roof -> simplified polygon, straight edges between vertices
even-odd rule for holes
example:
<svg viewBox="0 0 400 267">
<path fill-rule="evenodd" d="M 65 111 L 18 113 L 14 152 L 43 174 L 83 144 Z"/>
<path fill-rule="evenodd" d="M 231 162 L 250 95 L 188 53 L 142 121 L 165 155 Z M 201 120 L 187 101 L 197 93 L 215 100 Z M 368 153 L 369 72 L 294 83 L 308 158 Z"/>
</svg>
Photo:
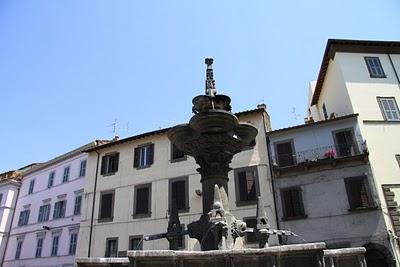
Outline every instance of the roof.
<svg viewBox="0 0 400 267">
<path fill-rule="evenodd" d="M 111 141 L 105 140 L 96 140 L 89 143 L 63 154 L 48 161 L 37 165 L 30 169 L 24 172 L 23 173 L 24 176 L 46 168 L 50 166 L 60 162 L 78 155 L 84 152 L 88 149 L 94 147 L 110 142 Z"/>
<path fill-rule="evenodd" d="M 359 53 L 381 53 L 400 54 L 400 41 L 380 41 L 358 40 L 334 39 L 328 39 L 317 80 L 316 86 L 314 92 L 311 103 L 311 105 L 317 104 L 323 85 L 328 68 L 330 59 L 334 59 L 335 54 L 336 52 Z"/>
<path fill-rule="evenodd" d="M 90 148 L 85 150 L 84 152 L 91 152 L 100 150 L 117 145 L 128 142 L 152 136 L 166 133 L 168 130 L 172 128 L 173 127 L 167 127 L 169 128 L 165 128 L 153 131 L 147 132 L 137 135 L 118 140 L 111 142 L 95 147 Z M 235 113 L 236 116 L 241 117 L 239 116 L 244 116 L 250 114 L 256 113 L 264 111 L 264 109 L 262 108 L 255 108 L 257 109 L 248 110 L 240 112 Z"/>
<path fill-rule="evenodd" d="M 267 132 L 267 133 L 265 134 L 270 135 L 277 133 L 293 130 L 303 128 L 308 127 L 325 124 L 333 122 L 347 119 L 352 118 L 354 118 L 358 116 L 358 114 L 349 114 L 351 115 L 347 115 L 338 117 L 332 119 L 324 120 L 319 121 L 306 124 L 303 124 L 289 127 L 275 130 Z"/>
</svg>

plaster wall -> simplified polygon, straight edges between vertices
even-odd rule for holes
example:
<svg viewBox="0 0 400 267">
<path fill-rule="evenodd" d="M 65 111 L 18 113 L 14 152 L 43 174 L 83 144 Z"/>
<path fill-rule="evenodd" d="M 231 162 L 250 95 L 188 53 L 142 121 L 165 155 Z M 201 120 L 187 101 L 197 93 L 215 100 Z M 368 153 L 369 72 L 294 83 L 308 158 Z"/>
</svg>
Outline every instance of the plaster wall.
<svg viewBox="0 0 400 267">
<path fill-rule="evenodd" d="M 167 228 L 168 216 L 168 179 L 183 176 L 188 176 L 189 190 L 189 212 L 180 213 L 180 221 L 186 225 L 198 219 L 202 211 L 202 201 L 200 196 L 196 195 L 195 190 L 201 189 L 200 176 L 196 171 L 198 167 L 193 158 L 189 157 L 185 161 L 170 162 L 171 145 L 166 134 L 160 134 L 110 147 L 101 151 L 100 158 L 107 153 L 117 151 L 119 152 L 119 165 L 118 172 L 109 176 L 98 175 L 96 199 L 94 210 L 94 221 L 91 257 L 104 257 L 106 247 L 106 238 L 118 237 L 118 251 L 128 250 L 129 236 L 134 235 L 145 235 L 165 232 Z M 272 228 L 276 228 L 273 199 L 266 147 L 265 131 L 261 111 L 257 113 L 239 117 L 241 121 L 250 122 L 258 127 L 259 133 L 256 139 L 256 146 L 252 149 L 246 150 L 236 155 L 233 160 L 231 165 L 233 169 L 248 166 L 257 166 L 260 189 Z M 78 243 L 78 256 L 88 256 L 89 236 L 94 184 L 97 160 L 97 154 L 94 152 L 89 154 L 88 163 L 88 173 L 85 185 L 85 199 Z M 133 219 L 134 186 L 144 183 L 152 183 L 151 208 L 151 217 Z M 112 222 L 98 223 L 100 191 L 115 190 L 114 211 L 114 217 Z M 150 142 L 154 144 L 154 162 L 149 168 L 137 169 L 133 168 L 134 148 L 138 146 Z M 233 170 L 229 174 L 228 191 L 232 213 L 240 219 L 244 217 L 255 217 L 256 212 L 255 205 L 236 207 L 235 182 Z M 168 242 L 164 239 L 155 241 L 148 241 L 144 243 L 144 249 L 168 249 Z M 185 237 L 185 249 L 192 250 L 200 250 L 198 241 Z M 278 239 L 271 237 L 271 244 L 276 243 Z"/>
<path fill-rule="evenodd" d="M 70 232 L 79 230 L 80 215 L 74 215 L 75 196 L 83 193 L 84 177 L 79 177 L 80 162 L 88 157 L 86 154 L 80 154 L 49 166 L 44 169 L 40 169 L 24 176 L 22 182 L 9 242 L 6 253 L 5 261 L 3 266 L 73 266 L 74 259 L 74 255 L 69 255 Z M 60 200 L 67 200 L 65 218 L 53 219 L 53 215 L 55 203 Z M 50 212 L 49 221 L 42 222 L 38 222 L 39 207 L 44 204 L 44 201 L 49 201 L 50 205 Z M 57 257 L 51 256 L 52 236 L 56 232 L 61 234 L 59 242 Z M 30 213 L 28 225 L 18 226 L 18 222 L 21 210 L 29 209 Z M 37 258 L 35 256 L 37 244 L 37 237 L 38 233 L 44 235 L 44 240 L 41 257 Z M 17 238 L 23 238 L 23 243 L 19 260 L 15 259 L 16 248 L 17 244 Z M 64 168 L 68 166 L 70 167 L 69 181 L 62 183 Z M 48 189 L 48 179 L 51 171 L 55 171 L 54 185 Z M 31 179 L 35 179 L 35 183 L 33 193 L 28 194 L 29 187 Z M 49 227 L 49 230 L 44 229 L 43 226 Z"/>
</svg>

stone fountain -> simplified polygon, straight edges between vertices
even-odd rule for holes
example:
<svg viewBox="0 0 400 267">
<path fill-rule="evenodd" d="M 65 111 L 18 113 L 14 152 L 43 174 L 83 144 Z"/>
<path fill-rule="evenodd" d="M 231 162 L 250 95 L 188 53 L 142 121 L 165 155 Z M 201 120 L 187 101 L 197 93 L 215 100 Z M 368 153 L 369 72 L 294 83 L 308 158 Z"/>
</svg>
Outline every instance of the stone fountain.
<svg viewBox="0 0 400 267">
<path fill-rule="evenodd" d="M 292 245 L 268 247 L 268 239 L 271 234 L 286 235 L 296 235 L 290 231 L 276 230 L 270 229 L 260 196 L 257 207 L 257 225 L 252 229 L 247 227 L 245 223 L 235 217 L 230 211 L 228 197 L 228 173 L 231 169 L 229 165 L 234 155 L 240 152 L 254 140 L 258 132 L 256 127 L 250 124 L 239 122 L 237 117 L 232 113 L 230 104 L 231 100 L 228 96 L 217 94 L 212 69 L 213 59 L 207 58 L 205 62 L 207 66 L 205 88 L 205 94 L 194 97 L 192 110 L 194 115 L 187 124 L 178 125 L 168 130 L 168 136 L 172 143 L 188 155 L 194 157 L 200 167 L 196 170 L 201 174 L 202 194 L 202 214 L 198 220 L 189 224 L 187 229 L 183 229 L 180 222 L 176 205 L 173 200 L 167 231 L 163 233 L 146 236 L 145 241 L 166 238 L 169 242 L 171 250 L 133 251 L 127 251 L 128 258 L 80 258 L 76 260 L 78 266 L 133 266 L 137 267 L 148 266 L 178 267 L 195 266 L 213 267 L 222 266 L 226 267 L 257 266 L 285 267 L 310 266 L 344 266 L 355 266 L 366 267 L 364 256 L 365 249 L 359 248 L 332 250 L 325 250 L 325 243 L 311 243 Z M 178 241 L 184 234 L 199 241 L 202 251 L 178 251 Z M 243 247 L 242 239 L 246 232 L 254 232 L 259 242 L 259 249 L 252 249 Z"/>
</svg>

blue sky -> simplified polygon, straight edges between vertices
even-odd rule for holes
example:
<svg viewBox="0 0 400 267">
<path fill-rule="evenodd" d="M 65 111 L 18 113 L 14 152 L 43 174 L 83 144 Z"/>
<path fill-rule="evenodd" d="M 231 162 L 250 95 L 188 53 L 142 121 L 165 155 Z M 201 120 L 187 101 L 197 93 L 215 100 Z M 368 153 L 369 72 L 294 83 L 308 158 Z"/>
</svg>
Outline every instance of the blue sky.
<svg viewBox="0 0 400 267">
<path fill-rule="evenodd" d="M 218 93 L 231 95 L 234 112 L 251 109 L 263 101 L 267 105 L 274 129 L 302 123 L 306 107 L 308 81 L 316 79 L 327 39 L 332 38 L 387 40 L 400 40 L 400 2 L 395 0 L 375 1 L 356 0 L 352 1 L 337 0 L 283 1 L 258 0 L 250 1 L 216 0 L 188 1 L 160 0 L 156 1 L 48 0 L 25 1 L 1 0 L 0 5 L 0 81 L 1 117 L 0 145 L 1 151 L 0 172 L 18 168 L 30 163 L 45 161 L 95 139 L 108 139 L 113 137 L 111 124 L 117 119 L 119 136 L 125 137 L 185 122 L 191 117 L 191 100 L 195 95 L 203 93 L 205 72 L 204 58 L 210 56 L 215 58 L 214 70 Z"/>
</svg>

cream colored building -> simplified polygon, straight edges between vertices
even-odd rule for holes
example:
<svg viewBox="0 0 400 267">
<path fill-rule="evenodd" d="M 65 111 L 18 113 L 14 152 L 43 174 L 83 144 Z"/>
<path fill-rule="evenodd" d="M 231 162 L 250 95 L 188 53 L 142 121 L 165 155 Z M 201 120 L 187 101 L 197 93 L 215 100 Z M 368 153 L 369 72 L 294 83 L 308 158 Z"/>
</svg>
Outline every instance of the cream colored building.
<svg viewBox="0 0 400 267">
<path fill-rule="evenodd" d="M 178 199 L 178 206 L 181 223 L 186 225 L 198 219 L 202 211 L 201 189 L 200 176 L 195 169 L 199 167 L 192 157 L 187 157 L 183 155 L 171 145 L 166 133 L 168 129 L 161 129 L 112 142 L 88 151 L 87 179 L 85 183 L 82 215 L 78 243 L 77 256 L 105 257 L 122 256 L 126 250 L 137 249 L 168 249 L 168 242 L 164 239 L 153 241 L 141 241 L 144 235 L 166 232 L 168 223 L 168 213 L 172 195 Z M 256 195 L 262 195 L 268 215 L 269 222 L 272 228 L 276 229 L 276 222 L 265 132 L 270 130 L 269 117 L 265 110 L 265 105 L 261 105 L 257 109 L 236 113 L 241 122 L 250 122 L 258 128 L 258 134 L 255 141 L 255 145 L 234 156 L 231 166 L 233 170 L 229 173 L 229 183 L 228 187 L 231 211 L 237 218 L 246 220 L 250 225 L 254 222 L 256 211 Z M 182 248 L 189 250 L 200 250 L 197 240 L 186 237 L 182 241 Z M 277 243 L 277 237 L 270 237 L 270 244 Z M 247 238 L 249 245 L 255 244 L 252 236 Z M 246 189 L 238 186 L 244 182 Z"/>
<path fill-rule="evenodd" d="M 398 207 L 400 196 L 400 116 L 399 108 L 400 100 L 400 42 L 382 41 L 334 40 L 328 40 L 317 81 L 310 84 L 308 117 L 308 121 L 319 121 L 351 114 L 358 114 L 358 122 L 360 133 L 366 141 L 369 151 L 369 159 L 378 195 L 382 206 L 385 222 L 388 229 L 387 236 L 397 254 L 395 258 L 399 261 L 400 213 Z"/>
</svg>

